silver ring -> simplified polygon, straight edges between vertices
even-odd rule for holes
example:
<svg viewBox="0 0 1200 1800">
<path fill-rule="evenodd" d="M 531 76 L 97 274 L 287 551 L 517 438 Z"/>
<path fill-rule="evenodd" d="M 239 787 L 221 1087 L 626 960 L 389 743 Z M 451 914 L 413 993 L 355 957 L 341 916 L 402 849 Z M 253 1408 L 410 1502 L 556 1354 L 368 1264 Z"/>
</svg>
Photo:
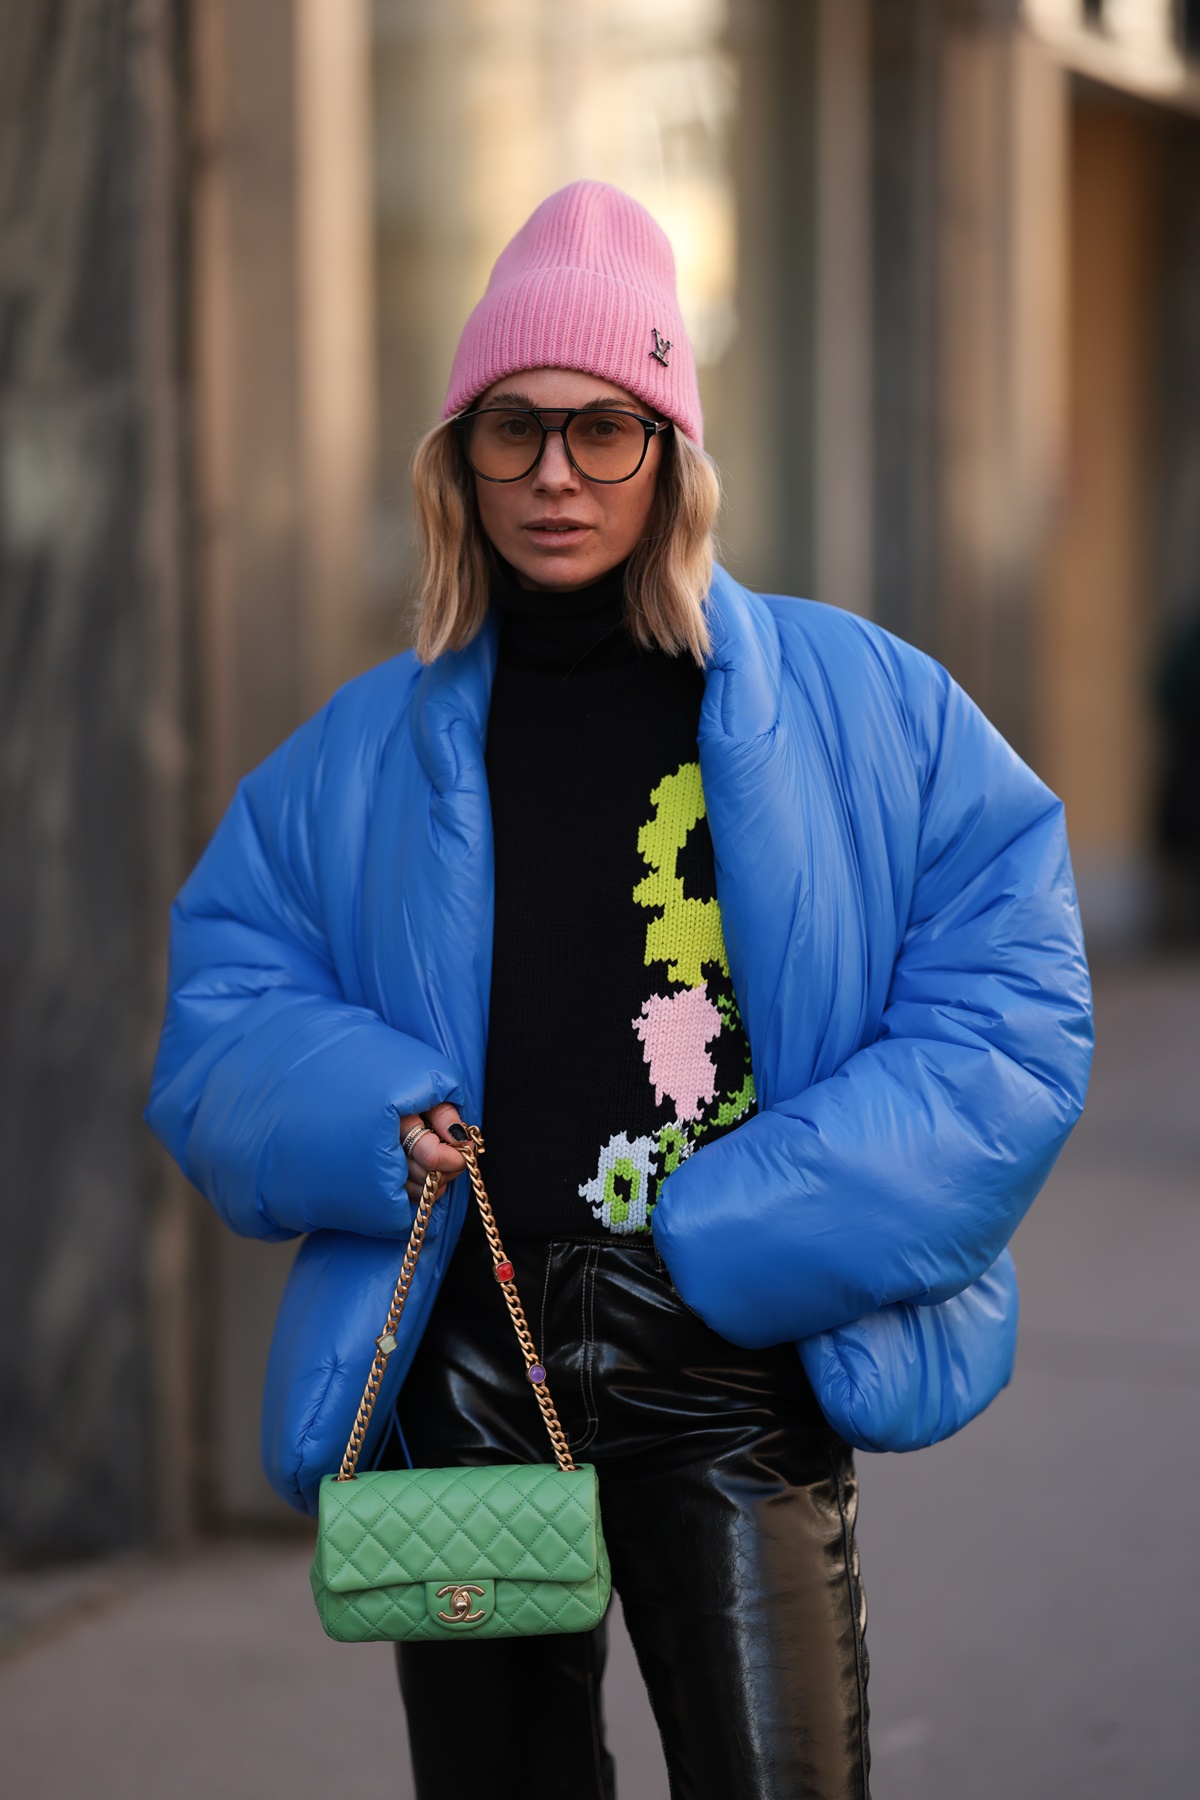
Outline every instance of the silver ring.
<svg viewBox="0 0 1200 1800">
<path fill-rule="evenodd" d="M 406 1158 L 410 1158 L 413 1147 L 422 1136 L 428 1134 L 436 1135 L 430 1126 L 421 1123 L 410 1129 L 401 1142 L 401 1149 Z"/>
</svg>

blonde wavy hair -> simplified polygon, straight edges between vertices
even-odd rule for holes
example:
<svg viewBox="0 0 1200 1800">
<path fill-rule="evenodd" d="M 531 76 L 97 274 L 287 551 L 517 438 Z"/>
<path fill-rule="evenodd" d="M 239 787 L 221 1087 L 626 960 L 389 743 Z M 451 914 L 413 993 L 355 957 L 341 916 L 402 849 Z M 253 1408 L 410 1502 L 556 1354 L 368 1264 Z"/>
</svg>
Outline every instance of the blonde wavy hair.
<svg viewBox="0 0 1200 1800">
<path fill-rule="evenodd" d="M 625 578 L 626 616 L 630 633 L 643 648 L 657 647 L 671 654 L 689 653 L 702 664 L 711 644 L 703 605 L 712 581 L 716 521 L 721 499 L 718 475 L 709 457 L 677 427 L 662 438 L 663 449 L 648 530 L 628 561 Z M 479 520 L 474 481 L 450 419 L 430 430 L 416 447 L 412 467 L 416 532 L 420 564 L 416 587 L 414 644 L 419 660 L 429 664 L 446 651 L 464 648 L 479 633 L 487 613 L 496 556 Z"/>
</svg>

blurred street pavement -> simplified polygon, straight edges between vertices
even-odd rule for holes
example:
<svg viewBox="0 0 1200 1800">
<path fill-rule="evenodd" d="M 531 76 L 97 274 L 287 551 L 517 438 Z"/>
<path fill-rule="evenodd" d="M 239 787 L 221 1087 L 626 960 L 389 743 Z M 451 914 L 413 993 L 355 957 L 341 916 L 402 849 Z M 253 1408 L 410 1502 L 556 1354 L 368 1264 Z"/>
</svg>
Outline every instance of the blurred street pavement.
<svg viewBox="0 0 1200 1800">
<path fill-rule="evenodd" d="M 1097 1053 L 1087 1111 L 1013 1245 L 1022 1291 L 1022 1325 L 1015 1382 L 985 1415 L 957 1438 L 915 1457 L 863 1458 L 860 1533 L 869 1606 L 876 1800 L 1127 1800 L 1200 1793 L 1200 1531 L 1200 963 L 1106 972 L 1097 978 Z"/>
<path fill-rule="evenodd" d="M 1098 982 L 1099 1056 L 1087 1115 L 1015 1244 L 1024 1300 L 1021 1351 L 1014 1387 L 962 1437 L 915 1458 L 862 1458 L 860 1537 L 870 1612 L 875 1800 L 1109 1800 L 1200 1791 L 1200 1626 L 1197 1515 L 1200 1463 L 1200 963 L 1111 971 Z M 412 1792 L 389 1650 L 334 1646 L 321 1636 L 308 1594 L 304 1543 L 217 1543 L 175 1563 L 138 1559 L 0 1583 L 0 1790 L 26 1800 L 249 1800 L 272 1794 L 311 1800 L 345 1789 L 361 1800 L 405 1800 Z M 606 1696 L 623 1800 L 665 1800 L 667 1790 L 652 1723 L 618 1619 Z M 487 1797 L 487 1746 L 474 1745 L 464 1720 L 464 1787 Z"/>
</svg>

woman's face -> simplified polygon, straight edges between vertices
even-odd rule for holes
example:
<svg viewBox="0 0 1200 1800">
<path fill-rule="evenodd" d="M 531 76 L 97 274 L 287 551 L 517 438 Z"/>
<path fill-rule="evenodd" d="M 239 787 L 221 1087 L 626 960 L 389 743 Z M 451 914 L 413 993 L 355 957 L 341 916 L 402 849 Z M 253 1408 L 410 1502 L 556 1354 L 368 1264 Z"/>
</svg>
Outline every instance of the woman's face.
<svg viewBox="0 0 1200 1800">
<path fill-rule="evenodd" d="M 561 434 L 550 433 L 536 468 L 522 480 L 500 483 L 474 477 L 482 527 L 496 550 L 514 569 L 523 588 L 568 591 L 594 582 L 629 556 L 646 531 L 654 499 L 661 454 L 661 439 L 653 437 L 639 471 L 627 481 L 606 485 L 583 479 L 568 460 Z M 598 378 L 557 368 L 524 371 L 495 383 L 476 400 L 473 409 L 501 404 L 545 409 L 549 426 L 560 422 L 553 409 L 580 408 L 601 400 L 651 418 L 653 411 L 627 391 Z"/>
</svg>

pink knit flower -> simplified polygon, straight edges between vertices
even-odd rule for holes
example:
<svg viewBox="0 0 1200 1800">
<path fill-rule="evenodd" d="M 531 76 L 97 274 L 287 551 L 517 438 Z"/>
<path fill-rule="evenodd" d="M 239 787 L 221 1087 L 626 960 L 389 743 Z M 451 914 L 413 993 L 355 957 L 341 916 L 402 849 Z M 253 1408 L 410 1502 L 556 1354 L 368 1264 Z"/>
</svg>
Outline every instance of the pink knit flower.
<svg viewBox="0 0 1200 1800">
<path fill-rule="evenodd" d="M 661 1104 L 664 1093 L 673 1101 L 679 1122 L 698 1119 L 702 1102 L 711 1102 L 716 1092 L 716 1068 L 705 1047 L 722 1031 L 721 1013 L 708 996 L 705 982 L 697 987 L 649 997 L 632 1023 L 644 1047 L 644 1055 L 655 1090 L 656 1103 Z"/>
</svg>

